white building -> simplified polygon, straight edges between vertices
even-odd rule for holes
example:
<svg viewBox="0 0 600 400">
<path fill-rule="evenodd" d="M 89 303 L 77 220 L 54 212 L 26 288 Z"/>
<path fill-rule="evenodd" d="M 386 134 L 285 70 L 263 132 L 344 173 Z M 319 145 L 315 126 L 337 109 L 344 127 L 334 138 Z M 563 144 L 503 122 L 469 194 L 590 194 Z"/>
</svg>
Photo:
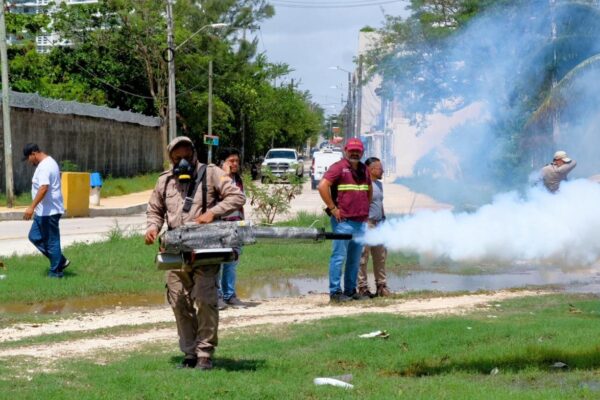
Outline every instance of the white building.
<svg viewBox="0 0 600 400">
<path fill-rule="evenodd" d="M 48 6 L 51 0 L 12 0 L 7 3 L 10 13 L 29 14 L 39 14 L 46 13 L 51 15 L 54 8 L 64 3 L 68 5 L 77 5 L 98 3 L 98 0 L 56 0 L 53 2 L 57 5 L 53 7 Z M 53 46 L 68 44 L 55 33 L 49 32 L 44 34 L 36 36 L 35 40 L 36 44 L 36 50 L 41 53 L 49 52 Z M 17 42 L 17 38 L 11 37 L 7 40 L 9 44 L 13 44 Z"/>
<path fill-rule="evenodd" d="M 366 144 L 366 155 L 377 157 L 383 161 L 387 175 L 393 173 L 396 169 L 396 164 L 393 151 L 394 143 L 394 137 L 391 131 L 384 130 L 384 113 L 385 105 L 381 98 L 376 92 L 381 85 L 383 79 L 377 74 L 367 81 L 361 57 L 367 53 L 371 48 L 377 45 L 380 35 L 375 32 L 359 32 L 358 49 L 358 55 L 359 65 L 356 73 L 358 82 L 356 100 L 357 104 L 356 111 L 356 132 Z"/>
</svg>

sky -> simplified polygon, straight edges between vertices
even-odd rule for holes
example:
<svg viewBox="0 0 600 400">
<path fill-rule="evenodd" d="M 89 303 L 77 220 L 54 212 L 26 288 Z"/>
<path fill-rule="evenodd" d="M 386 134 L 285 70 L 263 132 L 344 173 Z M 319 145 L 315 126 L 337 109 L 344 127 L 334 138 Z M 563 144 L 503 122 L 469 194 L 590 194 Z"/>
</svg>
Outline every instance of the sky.
<svg viewBox="0 0 600 400">
<path fill-rule="evenodd" d="M 333 0 L 327 1 L 313 0 L 279 0 L 273 0 L 276 15 L 263 23 L 258 33 L 259 51 L 266 52 L 268 59 L 273 62 L 284 62 L 294 70 L 283 82 L 288 83 L 294 78 L 294 84 L 300 83 L 299 90 L 309 90 L 313 97 L 313 101 L 322 105 L 327 114 L 335 114 L 341 110 L 341 95 L 346 100 L 347 92 L 347 72 L 329 68 L 338 66 L 349 71 L 355 70 L 353 60 L 357 53 L 359 30 L 367 25 L 376 28 L 381 27 L 384 19 L 384 14 L 399 15 L 407 15 L 405 9 L 406 3 L 401 1 L 379 5 L 339 8 L 304 8 L 286 7 L 277 3 L 317 5 L 321 7 L 325 4 L 382 3 L 378 0 Z"/>
</svg>

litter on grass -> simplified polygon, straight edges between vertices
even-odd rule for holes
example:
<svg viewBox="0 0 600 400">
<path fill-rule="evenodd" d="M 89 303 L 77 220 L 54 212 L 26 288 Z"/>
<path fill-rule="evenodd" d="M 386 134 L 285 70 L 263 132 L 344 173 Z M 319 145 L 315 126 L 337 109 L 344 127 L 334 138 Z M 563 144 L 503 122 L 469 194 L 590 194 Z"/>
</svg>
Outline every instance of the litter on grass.
<svg viewBox="0 0 600 400">
<path fill-rule="evenodd" d="M 314 382 L 315 385 L 329 385 L 343 388 L 347 389 L 351 389 L 354 387 L 353 385 L 338 379 L 323 377 L 318 377 L 320 378 L 315 378 L 313 382 Z"/>
<path fill-rule="evenodd" d="M 389 338 L 389 334 L 384 330 L 379 330 L 377 331 L 376 331 L 360 335 L 358 336 L 361 338 L 377 338 L 377 337 L 385 339 Z"/>
</svg>

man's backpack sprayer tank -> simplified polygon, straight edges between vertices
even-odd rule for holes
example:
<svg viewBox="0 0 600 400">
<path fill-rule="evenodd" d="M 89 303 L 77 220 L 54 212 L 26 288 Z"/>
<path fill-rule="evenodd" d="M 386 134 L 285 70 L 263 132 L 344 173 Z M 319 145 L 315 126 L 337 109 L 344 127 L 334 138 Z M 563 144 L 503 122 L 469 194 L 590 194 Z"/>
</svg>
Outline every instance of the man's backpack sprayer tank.
<svg viewBox="0 0 600 400">
<path fill-rule="evenodd" d="M 266 238 L 290 240 L 305 239 L 317 241 L 328 240 L 352 240 L 352 235 L 327 232 L 319 228 L 283 227 L 274 227 L 256 226 L 244 221 L 232 221 L 207 224 L 187 224 L 172 230 L 164 232 L 160 238 L 161 251 L 156 257 L 156 264 L 158 269 L 167 270 L 188 269 L 203 265 L 212 265 L 234 261 L 238 256 L 234 250 L 244 245 L 256 244 L 256 239 Z"/>
</svg>

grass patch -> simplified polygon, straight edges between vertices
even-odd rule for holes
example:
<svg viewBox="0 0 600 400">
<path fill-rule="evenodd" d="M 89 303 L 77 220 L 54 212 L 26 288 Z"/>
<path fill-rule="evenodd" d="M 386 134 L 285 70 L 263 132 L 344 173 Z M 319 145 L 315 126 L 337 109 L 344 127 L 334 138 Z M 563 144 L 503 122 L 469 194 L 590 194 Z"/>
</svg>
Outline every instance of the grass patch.
<svg viewBox="0 0 600 400">
<path fill-rule="evenodd" d="M 108 241 L 88 244 L 83 243 L 75 244 L 64 249 L 65 256 L 71 260 L 72 264 L 65 272 L 65 278 L 61 280 L 52 280 L 47 278 L 48 262 L 46 258 L 40 255 L 16 256 L 8 257 L 4 261 L 8 268 L 7 279 L 0 281 L 0 304 L 13 303 L 35 303 L 94 296 L 129 294 L 154 295 L 164 293 L 164 272 L 155 269 L 154 260 L 158 247 L 144 245 L 142 235 L 124 236 L 119 229 L 115 228 L 107 235 Z M 327 277 L 329 259 L 331 252 L 331 242 L 316 243 L 309 241 L 288 242 L 272 240 L 245 247 L 238 270 L 238 278 L 241 285 L 245 279 L 259 279 L 266 276 L 289 277 Z M 390 270 L 404 268 L 417 263 L 416 258 L 393 253 L 388 262 Z M 298 218 L 280 225 L 309 226 L 319 217 L 302 213 Z M 320 223 L 329 223 L 326 219 L 320 219 Z"/>
<path fill-rule="evenodd" d="M 30 192 L 24 192 L 15 196 L 14 202 L 13 205 L 16 206 L 26 206 L 30 205 L 32 201 L 31 194 Z M 5 207 L 7 206 L 7 198 L 5 193 L 0 193 L 0 206 Z"/>
<path fill-rule="evenodd" d="M 238 270 L 238 276 L 242 279 L 248 277 L 260 277 L 264 274 L 285 277 L 321 277 L 328 276 L 329 264 L 332 248 L 332 241 L 315 242 L 308 240 L 302 240 L 287 242 L 275 239 L 269 240 L 264 239 L 256 245 L 245 247 Z M 291 226 L 323 228 L 330 232 L 331 228 L 329 216 L 303 212 L 300 212 L 292 219 L 274 224 L 277 226 Z M 386 266 L 391 271 L 400 271 L 418 265 L 418 257 L 414 255 L 406 255 L 399 253 L 389 253 Z"/>
<path fill-rule="evenodd" d="M 84 297 L 102 294 L 127 293 L 140 293 L 159 290 L 162 284 L 162 273 L 154 268 L 153 263 L 156 248 L 143 245 L 143 238 L 139 235 L 128 237 L 113 235 L 109 241 L 90 244 L 78 243 L 64 249 L 65 256 L 72 260 L 71 266 L 66 270 L 64 279 L 48 279 L 46 275 L 48 270 L 48 260 L 40 255 L 15 256 L 5 259 L 5 263 L 8 267 L 7 278 L 1 282 L 3 288 L 0 292 L 0 303 L 29 302 L 39 302 L 76 297 Z"/>
<path fill-rule="evenodd" d="M 149 190 L 154 188 L 160 172 L 152 172 L 154 173 L 145 174 L 132 177 L 120 178 L 116 178 L 109 176 L 104 179 L 101 193 L 102 197 L 106 197 L 117 196 Z M 30 192 L 24 192 L 16 196 L 14 204 L 17 206 L 26 206 L 31 204 L 32 200 Z M 6 193 L 0 193 L 0 206 L 6 206 L 7 204 Z"/>
<path fill-rule="evenodd" d="M 101 192 L 102 197 L 107 197 L 124 195 L 132 193 L 144 191 L 152 189 L 155 187 L 157 179 L 161 172 L 154 172 L 152 173 L 125 178 L 117 178 L 109 176 L 104 180 Z"/>
<path fill-rule="evenodd" d="M 11 359 L 0 365 L 0 391 L 7 398 L 32 399 L 90 399 L 123 398 L 158 399 L 166 398 L 291 399 L 394 399 L 398 398 L 419 399 L 596 399 L 600 393 L 600 349 L 594 339 L 600 327 L 597 299 L 580 296 L 553 295 L 506 301 L 492 308 L 498 318 L 489 318 L 490 310 L 478 311 L 467 316 L 448 316 L 409 318 L 392 315 L 370 315 L 322 320 L 307 324 L 228 331 L 222 334 L 214 370 L 208 373 L 173 368 L 181 359 L 175 343 L 170 346 L 150 344 L 138 351 L 106 353 L 89 358 L 63 361 L 44 372 L 23 368 L 32 361 Z M 353 390 L 313 385 L 314 377 L 328 377 L 352 373 Z M 387 329 L 390 339 L 360 339 L 357 335 L 378 329 Z M 552 368 L 555 362 L 564 362 L 568 368 Z M 582 312 L 570 312 L 569 304 Z"/>
</svg>

